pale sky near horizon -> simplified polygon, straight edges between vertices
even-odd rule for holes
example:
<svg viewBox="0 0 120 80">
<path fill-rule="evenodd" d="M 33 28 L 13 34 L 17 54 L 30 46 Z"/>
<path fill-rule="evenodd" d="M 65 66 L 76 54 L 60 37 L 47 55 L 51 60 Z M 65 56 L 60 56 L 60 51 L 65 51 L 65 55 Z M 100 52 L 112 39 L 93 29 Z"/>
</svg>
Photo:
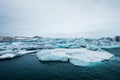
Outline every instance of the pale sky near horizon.
<svg viewBox="0 0 120 80">
<path fill-rule="evenodd" d="M 120 0 L 0 0 L 0 35 L 20 36 L 35 36 L 35 35 L 51 37 L 94 37 L 94 38 L 98 37 L 109 36 L 113 36 L 120 35 Z"/>
</svg>

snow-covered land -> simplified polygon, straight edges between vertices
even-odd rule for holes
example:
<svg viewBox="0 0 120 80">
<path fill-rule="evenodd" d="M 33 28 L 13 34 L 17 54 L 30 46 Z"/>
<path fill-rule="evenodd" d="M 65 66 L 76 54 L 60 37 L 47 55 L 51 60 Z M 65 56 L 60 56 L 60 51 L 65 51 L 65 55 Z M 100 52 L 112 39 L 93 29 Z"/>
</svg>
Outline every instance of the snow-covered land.
<svg viewBox="0 0 120 80">
<path fill-rule="evenodd" d="M 96 51 L 88 50 L 84 48 L 79 48 L 81 49 L 57 49 L 45 50 L 41 50 L 36 53 L 36 54 L 40 61 L 62 61 L 69 62 L 75 65 L 82 66 L 86 66 L 92 63 L 99 62 L 106 60 L 109 60 L 113 55 L 105 51 L 101 50 Z"/>
</svg>

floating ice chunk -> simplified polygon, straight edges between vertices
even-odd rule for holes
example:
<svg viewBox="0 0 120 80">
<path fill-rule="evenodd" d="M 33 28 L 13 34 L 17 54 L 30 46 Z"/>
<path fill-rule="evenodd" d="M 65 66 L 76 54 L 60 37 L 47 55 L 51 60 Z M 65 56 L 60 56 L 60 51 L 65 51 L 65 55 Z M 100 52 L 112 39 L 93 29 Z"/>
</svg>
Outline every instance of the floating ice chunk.
<svg viewBox="0 0 120 80">
<path fill-rule="evenodd" d="M 20 55 L 22 55 L 30 53 L 32 53 L 36 52 L 36 50 L 32 51 L 20 50 L 20 52 L 19 50 L 17 54 Z"/>
<path fill-rule="evenodd" d="M 48 51 L 50 50 L 44 50 L 37 52 L 36 56 L 37 55 L 39 59 L 39 60 L 44 61 L 68 61 L 67 57 L 63 56 L 59 56 L 55 54 L 52 54 Z M 39 53 L 40 53 L 40 54 L 39 55 Z"/>
<path fill-rule="evenodd" d="M 120 48 L 120 45 L 112 45 L 110 46 L 100 46 L 100 47 L 105 49 L 116 48 Z"/>
<path fill-rule="evenodd" d="M 13 51 L 11 50 L 3 50 L 5 51 L 0 51 L 0 56 L 7 53 L 11 53 Z"/>
<path fill-rule="evenodd" d="M 0 56 L 0 60 L 13 58 L 17 55 L 10 53 L 7 54 L 2 54 L 4 55 Z"/>
<path fill-rule="evenodd" d="M 5 51 L 0 51 L 0 60 L 4 60 L 13 58 L 24 55 L 29 53 L 33 53 L 37 51 L 28 51 L 24 50 L 14 51 L 16 52 L 7 50 Z"/>
<path fill-rule="evenodd" d="M 87 45 L 87 49 L 90 50 L 97 51 L 95 50 L 100 50 L 100 48 L 94 45 Z"/>
<path fill-rule="evenodd" d="M 37 54 L 36 54 L 39 59 L 39 60 L 44 61 L 66 61 L 71 63 L 75 65 L 81 66 L 85 66 L 90 64 L 91 63 L 97 62 L 101 62 L 101 61 L 110 59 L 113 55 L 107 52 L 102 50 L 100 51 L 96 51 L 88 50 L 84 48 L 80 48 L 82 49 L 58 49 L 44 50 L 38 51 Z"/>
<path fill-rule="evenodd" d="M 75 64 L 73 65 L 77 65 L 80 66 L 78 65 L 83 66 L 88 65 L 92 63 L 99 62 L 106 60 L 109 60 L 113 55 L 107 52 L 103 51 L 89 51 L 80 55 L 72 56 L 71 60 L 70 58 L 70 63 Z"/>
<path fill-rule="evenodd" d="M 70 60 L 70 64 L 71 63 L 77 66 L 85 66 L 89 65 L 89 63 L 82 60 L 80 60 L 75 58 L 71 58 Z"/>
</svg>

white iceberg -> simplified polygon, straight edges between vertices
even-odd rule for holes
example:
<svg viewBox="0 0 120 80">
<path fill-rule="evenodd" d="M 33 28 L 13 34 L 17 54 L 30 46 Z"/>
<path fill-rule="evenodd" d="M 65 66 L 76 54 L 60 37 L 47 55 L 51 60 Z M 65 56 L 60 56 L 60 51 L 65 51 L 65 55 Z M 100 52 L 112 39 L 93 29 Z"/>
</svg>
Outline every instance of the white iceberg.
<svg viewBox="0 0 120 80">
<path fill-rule="evenodd" d="M 0 56 L 0 60 L 13 58 L 17 55 L 10 53 L 7 54 L 2 54 L 4 55 Z"/>
<path fill-rule="evenodd" d="M 57 56 L 56 53 L 55 55 L 56 51 L 48 50 L 43 50 L 41 51 L 39 53 L 39 51 L 36 53 L 37 57 L 42 61 L 68 61 L 68 59 L 65 55 L 64 57 L 64 54 L 61 53 L 60 55 L 58 51 L 57 54 L 58 52 Z"/>
<path fill-rule="evenodd" d="M 7 51 L 0 51 L 0 60 L 4 60 L 13 58 L 24 55 L 29 53 L 33 53 L 37 51 L 31 51 L 21 50 L 13 52 L 14 51 L 5 50 Z"/>
<path fill-rule="evenodd" d="M 35 53 L 37 51 L 35 50 L 31 51 L 21 50 L 17 52 L 17 55 L 24 55 L 30 53 Z"/>
<path fill-rule="evenodd" d="M 36 53 L 37 56 L 40 61 L 62 61 L 69 62 L 75 65 L 82 66 L 86 66 L 90 64 L 91 63 L 104 61 L 102 60 L 109 60 L 113 55 L 107 52 L 102 50 L 96 51 L 88 50 L 84 48 L 79 48 L 81 49 L 57 49 L 45 50 L 41 50 Z"/>
<path fill-rule="evenodd" d="M 102 49 L 97 46 L 93 45 L 88 45 L 85 47 L 89 50 L 97 51 Z"/>
</svg>

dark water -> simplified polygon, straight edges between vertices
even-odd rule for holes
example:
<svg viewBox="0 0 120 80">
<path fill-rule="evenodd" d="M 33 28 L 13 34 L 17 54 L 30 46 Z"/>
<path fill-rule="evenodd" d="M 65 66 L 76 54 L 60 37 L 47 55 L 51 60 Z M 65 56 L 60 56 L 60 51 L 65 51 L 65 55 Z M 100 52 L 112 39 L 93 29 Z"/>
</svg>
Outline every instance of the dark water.
<svg viewBox="0 0 120 80">
<path fill-rule="evenodd" d="M 0 80 L 120 80 L 120 48 L 116 48 L 114 49 L 107 49 L 107 51 L 111 52 L 111 53 L 116 55 L 117 57 L 117 58 L 107 62 L 102 62 L 102 64 L 95 66 L 83 67 L 79 66 L 75 66 L 69 63 L 59 62 L 39 62 L 36 56 L 34 55 L 28 54 L 24 56 L 10 60 L 5 61 L 1 61 L 0 64 Z"/>
</svg>

